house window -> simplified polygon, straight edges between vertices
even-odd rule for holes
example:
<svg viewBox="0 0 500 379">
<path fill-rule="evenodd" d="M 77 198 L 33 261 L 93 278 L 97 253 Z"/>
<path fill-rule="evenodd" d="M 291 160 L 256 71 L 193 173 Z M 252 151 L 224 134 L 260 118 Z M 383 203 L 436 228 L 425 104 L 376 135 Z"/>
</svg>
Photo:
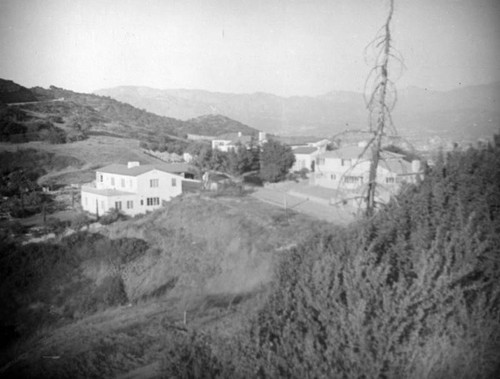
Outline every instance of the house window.
<svg viewBox="0 0 500 379">
<path fill-rule="evenodd" d="M 121 181 L 121 187 L 124 188 L 125 186 L 125 179 L 122 178 Z"/>
<path fill-rule="evenodd" d="M 129 183 L 129 187 L 132 188 L 132 181 L 130 178 Z"/>
<path fill-rule="evenodd" d="M 105 180 L 103 180 L 103 175 L 100 175 L 100 181 L 101 183 Z"/>
<path fill-rule="evenodd" d="M 341 166 L 346 166 L 350 165 L 351 162 L 350 159 L 341 159 Z"/>
<path fill-rule="evenodd" d="M 133 209 L 133 201 L 127 201 L 126 205 L 127 207 L 127 209 Z"/>
<path fill-rule="evenodd" d="M 362 177 L 354 176 L 345 176 L 344 178 L 344 182 L 347 183 L 353 184 L 362 183 Z"/>
<path fill-rule="evenodd" d="M 331 180 L 335 180 L 336 179 L 336 175 L 334 174 L 329 175 L 331 176 Z"/>
<path fill-rule="evenodd" d="M 114 186 L 115 184 L 115 180 L 113 176 L 111 179 L 111 185 Z"/>
<path fill-rule="evenodd" d="M 176 185 L 176 178 L 172 178 L 171 183 L 172 187 L 175 187 Z"/>
<path fill-rule="evenodd" d="M 159 185 L 159 179 L 150 179 L 150 186 L 151 188 L 158 187 Z"/>
<path fill-rule="evenodd" d="M 324 165 L 325 163 L 325 159 L 323 158 L 317 158 L 317 164 L 320 165 Z"/>
<path fill-rule="evenodd" d="M 144 205 L 144 201 L 142 200 L 140 200 L 140 205 L 143 206 Z"/>
<path fill-rule="evenodd" d="M 387 184 L 391 184 L 395 183 L 395 178 L 393 177 L 388 177 L 387 176 L 386 181 Z"/>
<path fill-rule="evenodd" d="M 159 205 L 159 198 L 157 197 L 153 197 L 155 198 L 147 198 L 147 206 L 150 206 Z"/>
<path fill-rule="evenodd" d="M 117 201 L 116 203 L 115 201 L 115 209 L 120 210 L 122 209 L 122 203 L 121 201 Z"/>
</svg>

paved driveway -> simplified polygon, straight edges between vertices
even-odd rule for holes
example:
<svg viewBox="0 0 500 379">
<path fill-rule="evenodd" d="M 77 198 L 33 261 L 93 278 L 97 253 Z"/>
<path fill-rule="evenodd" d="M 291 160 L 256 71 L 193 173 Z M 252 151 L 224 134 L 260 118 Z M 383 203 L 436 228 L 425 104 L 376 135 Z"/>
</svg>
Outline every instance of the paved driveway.
<svg viewBox="0 0 500 379">
<path fill-rule="evenodd" d="M 350 207 L 344 206 L 333 206 L 315 202 L 302 197 L 298 197 L 287 193 L 294 190 L 294 183 L 287 183 L 282 186 L 266 187 L 257 188 L 252 194 L 253 197 L 270 204 L 284 208 L 290 209 L 339 225 L 346 225 L 355 220 L 356 216 L 356 211 Z"/>
</svg>

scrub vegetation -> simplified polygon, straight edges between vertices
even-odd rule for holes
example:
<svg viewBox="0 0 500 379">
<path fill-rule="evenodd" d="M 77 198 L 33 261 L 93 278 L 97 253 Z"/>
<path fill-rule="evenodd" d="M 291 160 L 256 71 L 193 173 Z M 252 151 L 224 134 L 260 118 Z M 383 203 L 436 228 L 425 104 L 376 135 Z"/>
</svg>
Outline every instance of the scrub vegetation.
<svg viewBox="0 0 500 379">
<path fill-rule="evenodd" d="M 64 230 L 52 242 L 20 245 L 17 238 L 4 235 L 2 242 L 0 295 L 8 304 L 2 311 L 0 319 L 4 336 L 0 374 L 7 377 L 67 377 L 84 376 L 113 377 L 120 373 L 157 362 L 170 350 L 174 341 L 183 341 L 182 333 L 191 328 L 212 329 L 223 325 L 226 333 L 240 329 L 242 315 L 250 314 L 266 295 L 275 262 L 290 243 L 299 243 L 306 240 L 311 230 L 326 230 L 329 225 L 292 212 L 274 208 L 248 197 L 220 195 L 216 197 L 192 195 L 174 199 L 164 208 L 142 217 L 114 222 L 97 233 L 79 232 L 63 238 Z M 46 356 L 57 356 L 61 359 L 50 359 Z"/>
<path fill-rule="evenodd" d="M 113 223 L 98 234 L 77 233 L 49 244 L 18 245 L 5 236 L 1 251 L 1 296 L 6 300 L 1 316 L 4 347 L 0 371 L 5 377 L 69 377 L 88 376 L 111 377 L 132 372 L 137 376 L 192 378 L 236 378 L 240 377 L 281 378 L 493 378 L 499 375 L 500 337 L 500 263 L 500 143 L 495 146 L 441 156 L 419 185 L 406 187 L 400 195 L 371 218 L 341 228 L 263 204 L 247 197 L 189 195 L 175 199 L 164 208 L 143 217 Z"/>
<path fill-rule="evenodd" d="M 486 149 L 452 153 L 440 159 L 419 187 L 409 187 L 394 201 L 370 219 L 348 228 L 319 233 L 285 255 L 276 267 L 271 293 L 249 320 L 244 331 L 228 337 L 213 333 L 193 333 L 176 342 L 175 349 L 170 350 L 163 362 L 165 377 L 190 377 L 333 378 L 495 378 L 500 374 L 500 286 L 498 280 L 500 273 L 500 148 L 499 144 Z"/>
</svg>

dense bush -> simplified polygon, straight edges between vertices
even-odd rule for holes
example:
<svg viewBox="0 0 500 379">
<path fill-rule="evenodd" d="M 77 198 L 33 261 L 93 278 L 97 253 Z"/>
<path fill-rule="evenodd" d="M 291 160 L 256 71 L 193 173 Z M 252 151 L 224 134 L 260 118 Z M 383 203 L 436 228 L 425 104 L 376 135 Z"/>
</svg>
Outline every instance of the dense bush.
<svg viewBox="0 0 500 379">
<path fill-rule="evenodd" d="M 0 196 L 6 197 L 0 201 L 0 205 L 3 211 L 8 212 L 14 217 L 25 217 L 37 213 L 53 209 L 54 203 L 52 197 L 46 193 L 43 193 L 41 188 L 37 182 L 40 177 L 51 171 L 57 171 L 70 166 L 77 167 L 81 167 L 83 163 L 76 158 L 39 151 L 32 149 L 21 149 L 14 152 L 5 151 L 0 153 Z"/>
<path fill-rule="evenodd" d="M 140 142 L 140 147 L 144 149 L 155 151 L 173 153 L 180 155 L 184 153 L 188 145 L 186 141 L 178 139 L 171 138 L 166 135 L 159 136 L 153 132 L 149 140 Z"/>
<path fill-rule="evenodd" d="M 73 230 L 78 231 L 85 226 L 89 225 L 92 221 L 88 215 L 84 213 L 78 213 L 72 220 L 70 226 Z"/>
<path fill-rule="evenodd" d="M 143 240 L 125 238 L 110 240 L 98 234 L 74 233 L 58 243 L 42 243 L 23 245 L 12 243 L 5 239 L 0 242 L 0 297 L 4 302 L 0 312 L 0 330 L 13 330 L 22 337 L 33 332 L 42 327 L 64 319 L 69 319 L 124 303 L 128 300 L 120 273 L 120 267 L 144 253 L 148 246 Z"/>
<path fill-rule="evenodd" d="M 104 278 L 104 279 L 94 290 L 91 294 L 84 299 L 82 306 L 82 310 L 86 313 L 98 311 L 106 309 L 112 306 L 121 305 L 125 304 L 128 300 L 124 287 L 122 279 L 119 275 L 111 275 Z"/>
<path fill-rule="evenodd" d="M 109 225 L 115 222 L 120 220 L 124 220 L 127 216 L 123 213 L 115 208 L 112 208 L 102 216 L 99 220 L 99 222 L 103 225 Z"/>
<path fill-rule="evenodd" d="M 285 179 L 290 169 L 295 161 L 295 157 L 290 147 L 277 141 L 272 140 L 267 142 L 263 145 L 260 157 L 260 174 L 263 181 L 274 183 Z"/>
<path fill-rule="evenodd" d="M 500 366 L 500 247 L 500 146 L 483 150 L 470 150 L 464 153 L 455 152 L 442 159 L 428 173 L 420 187 L 407 187 L 402 195 L 374 217 L 346 230 L 340 229 L 314 236 L 308 242 L 285 254 L 277 269 L 271 295 L 250 324 L 247 332 L 217 350 L 217 356 L 197 363 L 205 365 L 204 375 L 225 377 L 300 378 L 488 378 L 498 377 Z M 211 353 L 217 344 L 203 340 L 185 342 L 205 347 L 204 354 Z M 181 355 L 171 364 L 178 365 L 195 358 Z M 178 377 L 190 377 L 189 372 L 177 369 Z"/>
<path fill-rule="evenodd" d="M 220 376 L 223 368 L 216 356 L 211 345 L 213 341 L 207 336 L 193 332 L 188 335 L 173 335 L 166 344 L 166 354 L 161 364 L 161 373 L 163 378 L 189 378 L 210 379 Z"/>
</svg>

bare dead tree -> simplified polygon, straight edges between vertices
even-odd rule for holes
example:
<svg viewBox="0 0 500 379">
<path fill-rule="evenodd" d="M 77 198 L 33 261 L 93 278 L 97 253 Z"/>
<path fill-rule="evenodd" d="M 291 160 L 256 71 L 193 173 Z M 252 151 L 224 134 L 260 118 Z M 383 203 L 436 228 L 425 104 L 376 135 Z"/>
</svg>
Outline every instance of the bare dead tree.
<svg viewBox="0 0 500 379">
<path fill-rule="evenodd" d="M 373 41 L 369 44 L 365 50 L 365 58 L 369 49 L 373 50 L 372 54 L 375 58 L 372 68 L 365 83 L 365 102 L 370 114 L 369 123 L 369 130 L 372 134 L 372 137 L 368 143 L 366 148 L 370 148 L 371 159 L 368 185 L 365 198 L 366 204 L 366 215 L 369 217 L 373 215 L 376 205 L 377 171 L 381 157 L 382 139 L 387 132 L 397 134 L 392 121 L 391 112 L 396 102 L 396 92 L 394 84 L 389 78 L 389 65 L 391 61 L 399 62 L 403 66 L 401 57 L 393 47 L 390 27 L 394 11 L 394 0 L 389 0 L 388 14 L 384 24 L 377 34 Z"/>
</svg>

